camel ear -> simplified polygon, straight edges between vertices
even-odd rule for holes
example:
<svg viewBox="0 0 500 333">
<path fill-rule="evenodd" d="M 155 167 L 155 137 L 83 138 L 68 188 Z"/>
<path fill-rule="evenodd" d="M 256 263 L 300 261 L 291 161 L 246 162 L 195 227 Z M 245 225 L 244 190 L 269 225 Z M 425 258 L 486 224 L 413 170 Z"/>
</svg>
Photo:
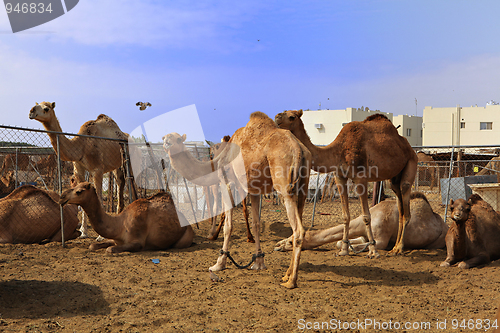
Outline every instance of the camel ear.
<svg viewBox="0 0 500 333">
<path fill-rule="evenodd" d="M 303 110 L 301 109 L 297 111 L 298 118 L 299 116 L 300 118 L 303 114 Z"/>
<path fill-rule="evenodd" d="M 38 105 L 37 101 L 36 104 L 37 105 Z"/>
<path fill-rule="evenodd" d="M 454 199 L 450 199 L 450 204 L 448 205 L 453 206 L 454 201 L 452 200 Z"/>
<path fill-rule="evenodd" d="M 186 139 L 186 134 L 183 134 L 181 138 L 182 138 L 182 142 L 184 142 Z"/>
<path fill-rule="evenodd" d="M 54 109 L 55 107 L 55 103 L 54 101 L 51 105 L 51 108 Z"/>
<path fill-rule="evenodd" d="M 85 189 L 89 190 L 91 188 L 91 184 L 90 183 L 86 183 L 84 186 Z"/>
</svg>

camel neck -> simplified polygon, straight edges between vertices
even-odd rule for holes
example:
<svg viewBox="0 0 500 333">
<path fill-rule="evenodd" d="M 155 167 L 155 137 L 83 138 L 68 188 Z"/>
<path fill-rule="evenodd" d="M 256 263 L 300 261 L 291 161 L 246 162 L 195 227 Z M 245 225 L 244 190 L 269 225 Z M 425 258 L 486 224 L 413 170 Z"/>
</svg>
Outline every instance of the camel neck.
<svg viewBox="0 0 500 333">
<path fill-rule="evenodd" d="M 310 138 L 306 133 L 304 128 L 291 132 L 308 148 L 312 155 L 312 169 L 317 172 L 326 173 L 334 171 L 337 171 L 339 164 L 339 153 L 338 144 L 335 140 L 327 146 L 323 147 L 317 146 L 313 144 Z"/>
<path fill-rule="evenodd" d="M 207 162 L 200 161 L 193 156 L 186 148 L 176 153 L 168 152 L 173 168 L 189 181 L 198 185 L 209 186 L 218 184 L 219 180 L 216 172 L 214 172 L 217 168 L 217 164 L 218 158 Z"/>
<path fill-rule="evenodd" d="M 77 137 L 71 140 L 64 135 L 58 135 L 53 133 L 48 133 L 51 143 L 55 151 L 57 152 L 57 137 L 59 136 L 59 148 L 62 160 L 69 161 L 78 161 L 81 159 L 83 144 L 78 144 L 77 140 L 81 139 Z M 60 124 L 57 118 L 55 116 L 48 122 L 42 122 L 44 128 L 48 131 L 58 132 L 62 132 Z"/>
<path fill-rule="evenodd" d="M 94 189 L 94 192 L 89 200 L 80 204 L 83 209 L 87 215 L 92 226 L 97 233 L 103 237 L 113 239 L 117 238 L 122 232 L 123 226 L 120 222 L 120 215 L 110 215 L 106 213 L 101 204 Z"/>
</svg>

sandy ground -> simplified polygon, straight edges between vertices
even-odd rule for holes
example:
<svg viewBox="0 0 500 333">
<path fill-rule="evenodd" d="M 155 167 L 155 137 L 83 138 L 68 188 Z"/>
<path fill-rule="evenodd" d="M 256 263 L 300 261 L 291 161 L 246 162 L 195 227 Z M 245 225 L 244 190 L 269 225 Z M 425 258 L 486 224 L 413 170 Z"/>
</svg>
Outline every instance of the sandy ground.
<svg viewBox="0 0 500 333">
<path fill-rule="evenodd" d="M 350 324 L 351 332 L 454 332 L 487 331 L 493 322 L 500 299 L 500 262 L 495 262 L 487 266 L 466 271 L 455 267 L 445 269 L 438 266 L 446 255 L 446 250 L 413 250 L 400 257 L 386 257 L 383 250 L 379 259 L 368 259 L 362 254 L 336 258 L 333 244 L 302 253 L 297 290 L 288 290 L 280 286 L 280 280 L 289 265 L 290 253 L 273 252 L 274 243 L 292 234 L 284 215 L 274 214 L 280 206 L 271 206 L 263 210 L 264 227 L 261 238 L 267 269 L 262 271 L 240 270 L 230 263 L 225 271 L 216 273 L 224 282 L 211 282 L 207 268 L 215 263 L 223 240 L 208 241 L 205 236 L 209 226 L 207 222 L 200 223 L 194 245 L 188 249 L 111 255 L 101 250 L 92 253 L 87 249 L 94 239 L 80 239 L 67 242 L 65 249 L 60 243 L 0 246 L 0 332 L 301 332 L 329 332 L 344 331 Z M 253 244 L 247 243 L 241 212 L 237 212 L 231 252 L 238 262 L 248 262 L 254 250 Z M 329 227 L 339 216 L 317 214 L 316 227 Z M 317 212 L 340 212 L 337 202 L 318 205 Z"/>
</svg>

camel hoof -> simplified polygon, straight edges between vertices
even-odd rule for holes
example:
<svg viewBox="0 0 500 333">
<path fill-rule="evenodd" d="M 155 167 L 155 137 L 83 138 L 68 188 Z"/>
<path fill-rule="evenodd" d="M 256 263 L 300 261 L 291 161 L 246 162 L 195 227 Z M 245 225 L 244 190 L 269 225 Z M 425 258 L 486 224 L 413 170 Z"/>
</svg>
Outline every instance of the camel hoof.
<svg viewBox="0 0 500 333">
<path fill-rule="evenodd" d="M 226 267 L 226 258 L 228 258 L 224 255 L 220 256 L 219 257 L 216 264 L 209 268 L 209 270 L 213 272 L 220 271 L 224 270 Z"/>
<path fill-rule="evenodd" d="M 105 238 L 99 235 L 96 239 L 96 241 L 101 241 L 105 240 Z"/>
<path fill-rule="evenodd" d="M 387 253 L 387 256 L 391 256 L 404 255 L 404 252 L 400 249 L 393 249 Z"/>
<path fill-rule="evenodd" d="M 338 254 L 338 256 L 348 256 L 349 254 L 348 250 L 341 250 Z"/>
<path fill-rule="evenodd" d="M 461 261 L 458 265 L 459 268 L 464 269 L 469 269 L 470 267 L 467 263 L 462 261 L 462 263 Z"/>
<path fill-rule="evenodd" d="M 81 236 L 80 234 L 79 238 L 84 239 L 89 238 L 88 234 L 81 233 Z"/>
<path fill-rule="evenodd" d="M 440 267 L 450 267 L 450 263 L 448 262 L 442 262 L 440 265 Z"/>
<path fill-rule="evenodd" d="M 372 259 L 376 259 L 380 258 L 380 254 L 377 252 L 375 253 L 369 254 L 368 253 L 367 258 Z"/>
<path fill-rule="evenodd" d="M 249 268 L 252 270 L 262 270 L 267 269 L 267 268 L 264 263 L 265 262 L 256 262 Z"/>
<path fill-rule="evenodd" d="M 283 283 L 280 285 L 288 289 L 293 289 L 297 287 L 298 286 L 294 283 L 290 281 Z"/>
<path fill-rule="evenodd" d="M 255 240 L 253 238 L 249 238 L 248 237 L 247 242 L 251 243 L 255 243 Z"/>
</svg>

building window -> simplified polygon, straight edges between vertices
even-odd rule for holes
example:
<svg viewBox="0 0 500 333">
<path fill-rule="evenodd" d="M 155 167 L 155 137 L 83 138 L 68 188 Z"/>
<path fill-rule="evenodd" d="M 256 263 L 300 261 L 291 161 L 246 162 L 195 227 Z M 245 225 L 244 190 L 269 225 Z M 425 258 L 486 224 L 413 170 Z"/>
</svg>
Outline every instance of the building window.
<svg viewBox="0 0 500 333">
<path fill-rule="evenodd" d="M 492 130 L 492 122 L 480 122 L 480 130 Z"/>
<path fill-rule="evenodd" d="M 422 139 L 423 135 L 423 130 L 421 130 L 420 132 L 420 136 Z"/>
<path fill-rule="evenodd" d="M 411 136 L 411 128 L 408 128 L 406 131 L 406 136 L 409 137 Z"/>
<path fill-rule="evenodd" d="M 460 124 L 460 128 L 462 129 L 465 128 L 465 122 L 461 122 Z"/>
</svg>

